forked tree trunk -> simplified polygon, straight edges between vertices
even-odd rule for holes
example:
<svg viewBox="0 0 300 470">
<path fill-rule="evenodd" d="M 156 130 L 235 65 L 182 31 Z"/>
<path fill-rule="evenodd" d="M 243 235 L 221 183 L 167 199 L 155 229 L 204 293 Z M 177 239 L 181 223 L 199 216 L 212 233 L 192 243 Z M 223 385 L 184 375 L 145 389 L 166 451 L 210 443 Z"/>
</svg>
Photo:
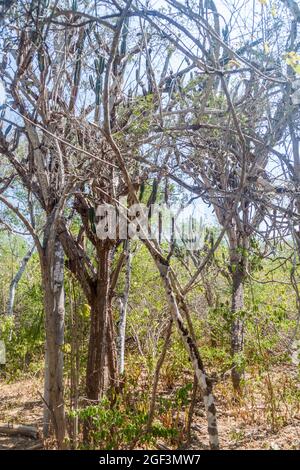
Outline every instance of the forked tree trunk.
<svg viewBox="0 0 300 470">
<path fill-rule="evenodd" d="M 54 244 L 53 252 L 49 253 L 46 248 L 42 263 L 42 277 L 44 293 L 45 324 L 46 336 L 45 383 L 44 399 L 46 403 L 44 411 L 44 436 L 47 437 L 49 433 L 49 420 L 52 423 L 59 448 L 64 448 L 65 426 L 64 393 L 63 378 L 63 353 L 62 348 L 64 341 L 64 316 L 65 312 L 64 303 L 64 253 L 61 245 L 57 238 Z"/>
<path fill-rule="evenodd" d="M 194 340 L 185 325 L 179 309 L 170 279 L 169 268 L 168 264 L 163 264 L 159 258 L 153 255 L 153 257 L 159 270 L 165 289 L 172 317 L 176 325 L 181 338 L 188 353 L 201 390 L 203 395 L 203 399 L 207 418 L 210 447 L 214 450 L 219 449 L 219 443 L 216 414 L 216 409 L 212 392 L 212 387 L 210 382 L 206 375 L 201 357 L 197 346 Z"/>
</svg>

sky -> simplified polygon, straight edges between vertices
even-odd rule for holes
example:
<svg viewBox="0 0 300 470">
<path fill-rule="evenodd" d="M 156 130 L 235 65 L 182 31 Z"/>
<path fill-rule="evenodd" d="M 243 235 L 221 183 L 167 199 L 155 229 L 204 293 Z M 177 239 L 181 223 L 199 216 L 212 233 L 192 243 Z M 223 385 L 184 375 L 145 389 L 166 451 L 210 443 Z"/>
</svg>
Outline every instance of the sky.
<svg viewBox="0 0 300 470">
<path fill-rule="evenodd" d="M 231 4 L 235 3 L 238 7 L 242 6 L 242 12 L 245 12 L 245 20 L 248 24 L 249 20 L 251 23 L 252 11 L 254 5 L 256 15 L 261 13 L 261 4 L 260 0 L 248 0 L 246 3 L 245 0 L 231 0 Z M 192 213 L 196 212 L 199 216 L 199 212 L 200 212 L 205 222 L 208 224 L 214 223 L 215 218 L 211 207 L 209 207 L 200 200 L 197 200 L 190 206 L 189 211 Z M 216 7 L 221 15 L 227 22 L 230 17 L 230 13 L 228 7 L 225 5 L 229 3 L 225 0 L 215 0 Z M 156 8 L 165 7 L 169 4 L 164 0 L 152 0 L 150 4 L 152 8 Z M 5 92 L 4 85 L 0 79 L 0 106 L 5 103 Z M 142 0 L 141 3 L 145 2 Z"/>
<path fill-rule="evenodd" d="M 0 81 L 0 106 L 4 104 L 5 100 L 5 91 L 4 86 L 1 80 Z"/>
</svg>

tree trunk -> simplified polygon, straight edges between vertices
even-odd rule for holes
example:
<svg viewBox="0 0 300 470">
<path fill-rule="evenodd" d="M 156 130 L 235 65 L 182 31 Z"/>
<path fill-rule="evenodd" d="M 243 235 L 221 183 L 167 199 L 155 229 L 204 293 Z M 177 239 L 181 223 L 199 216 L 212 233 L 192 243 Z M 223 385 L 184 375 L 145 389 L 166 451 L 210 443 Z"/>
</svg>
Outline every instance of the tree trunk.
<svg viewBox="0 0 300 470">
<path fill-rule="evenodd" d="M 111 385 L 117 386 L 116 357 L 114 343 L 114 337 L 110 290 L 110 280 L 111 256 L 110 249 L 105 246 L 98 250 L 99 259 L 98 264 L 97 280 L 95 284 L 91 302 L 90 304 L 91 308 L 90 333 L 88 351 L 88 355 L 86 377 L 86 392 L 87 398 L 96 405 Z M 84 426 L 84 441 L 86 444 L 90 443 L 92 438 L 91 433 L 93 429 L 93 424 L 91 420 L 87 419 Z"/>
<path fill-rule="evenodd" d="M 71 384 L 70 393 L 70 406 L 72 411 L 75 411 L 75 416 L 71 420 L 71 427 L 70 434 L 71 446 L 72 450 L 77 448 L 78 430 L 78 415 L 76 414 L 78 410 L 78 402 L 79 394 L 78 396 L 79 378 L 80 369 L 79 346 L 79 329 L 78 325 L 79 321 L 77 308 L 76 301 L 73 279 L 69 283 L 69 300 L 70 310 L 71 344 L 71 363 L 70 380 Z"/>
<path fill-rule="evenodd" d="M 244 320 L 239 316 L 244 307 L 244 277 L 243 270 L 240 263 L 233 263 L 234 269 L 232 273 L 232 292 L 231 311 L 232 315 L 231 330 L 231 353 L 233 361 L 232 372 L 231 372 L 233 387 L 238 393 L 240 390 L 240 384 L 243 373 L 243 371 L 237 362 L 238 356 L 243 352 L 244 342 Z"/>
<path fill-rule="evenodd" d="M 126 242 L 126 251 L 125 266 L 126 266 L 124 291 L 122 296 L 120 300 L 120 316 L 119 325 L 118 348 L 118 364 L 119 374 L 123 374 L 125 369 L 125 344 L 126 330 L 127 308 L 130 288 L 131 276 L 131 261 L 132 257 L 130 249 L 130 242 L 128 239 Z"/>
<path fill-rule="evenodd" d="M 86 391 L 88 399 L 97 402 L 102 395 L 107 385 L 105 370 L 106 362 L 105 356 L 107 355 L 107 338 L 109 314 L 109 303 L 110 267 L 110 250 L 105 247 L 99 250 L 99 258 L 97 278 L 94 294 L 91 304 L 91 314 L 90 335 L 88 353 L 86 381 Z"/>
<path fill-rule="evenodd" d="M 9 298 L 8 300 L 6 313 L 8 316 L 12 316 L 13 314 L 14 303 L 16 290 L 19 282 L 20 281 L 28 263 L 34 251 L 35 247 L 35 245 L 33 245 L 28 251 L 22 260 L 20 264 L 19 268 L 17 272 L 13 278 L 10 284 L 9 293 Z"/>
<path fill-rule="evenodd" d="M 46 248 L 42 263 L 42 273 L 44 293 L 45 323 L 46 334 L 45 385 L 44 398 L 46 402 L 44 412 L 44 436 L 47 437 L 49 433 L 49 420 L 52 422 L 59 449 L 64 447 L 65 427 L 64 395 L 63 376 L 63 353 L 62 348 L 64 341 L 64 316 L 65 312 L 64 305 L 64 253 L 60 243 L 57 238 L 54 243 L 54 249 L 49 252 Z"/>
<path fill-rule="evenodd" d="M 175 294 L 173 290 L 169 272 L 169 266 L 163 263 L 154 255 L 154 259 L 161 275 L 169 304 L 172 317 L 185 347 L 188 353 L 201 390 L 203 394 L 203 399 L 206 412 L 208 427 L 208 431 L 210 446 L 212 450 L 219 449 L 219 443 L 216 414 L 216 409 L 213 396 L 211 383 L 206 374 L 198 348 L 192 336 L 184 324 L 176 299 Z"/>
<path fill-rule="evenodd" d="M 198 383 L 197 377 L 195 376 L 194 375 L 193 387 L 190 405 L 188 413 L 188 417 L 186 427 L 186 435 L 187 435 L 185 444 L 187 447 L 187 449 L 190 445 L 191 441 L 191 434 L 193 419 L 195 409 L 197 401 Z"/>
<path fill-rule="evenodd" d="M 168 347 L 169 347 L 172 330 L 173 322 L 172 317 L 168 325 L 165 335 L 165 338 L 162 350 L 157 362 L 154 374 L 153 381 L 151 397 L 149 408 L 148 418 L 147 423 L 147 432 L 150 432 L 152 425 L 154 417 L 155 407 L 156 398 L 158 385 L 160 372 L 165 359 Z"/>
<path fill-rule="evenodd" d="M 108 315 L 107 334 L 107 366 L 109 387 L 115 388 L 117 390 L 119 387 L 119 379 L 117 367 L 117 351 L 115 337 L 115 330 L 113 318 L 112 303 L 112 297 L 109 295 Z"/>
</svg>

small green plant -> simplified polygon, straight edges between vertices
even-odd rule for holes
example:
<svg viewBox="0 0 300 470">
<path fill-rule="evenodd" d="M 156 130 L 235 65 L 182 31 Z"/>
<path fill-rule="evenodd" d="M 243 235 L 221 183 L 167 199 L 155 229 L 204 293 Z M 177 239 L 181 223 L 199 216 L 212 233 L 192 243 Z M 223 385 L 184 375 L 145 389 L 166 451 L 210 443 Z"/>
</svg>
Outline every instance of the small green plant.
<svg viewBox="0 0 300 470">
<path fill-rule="evenodd" d="M 176 430 L 170 429 L 159 422 L 154 423 L 150 432 L 145 432 L 148 416 L 148 407 L 146 399 L 142 400 L 140 396 L 138 401 L 134 402 L 127 400 L 126 393 L 124 397 L 119 395 L 113 407 L 106 397 L 96 406 L 90 406 L 78 411 L 69 414 L 73 417 L 77 415 L 83 423 L 88 420 L 91 424 L 92 431 L 91 431 L 89 448 L 110 450 L 123 449 L 130 449 L 135 446 L 154 445 L 158 437 L 168 438 L 176 436 Z"/>
</svg>

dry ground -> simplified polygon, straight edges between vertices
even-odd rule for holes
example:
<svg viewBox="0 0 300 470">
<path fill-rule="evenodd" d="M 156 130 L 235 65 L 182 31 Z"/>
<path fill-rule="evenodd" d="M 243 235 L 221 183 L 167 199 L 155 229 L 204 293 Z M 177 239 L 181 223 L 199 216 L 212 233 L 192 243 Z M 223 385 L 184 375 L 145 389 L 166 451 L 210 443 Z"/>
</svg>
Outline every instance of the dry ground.
<svg viewBox="0 0 300 470">
<path fill-rule="evenodd" d="M 18 381 L 11 383 L 3 383 L 3 378 L 0 384 L 0 422 L 10 424 L 19 424 L 35 426 L 41 431 L 42 421 L 42 411 L 43 409 L 42 400 L 38 392 L 42 390 L 42 384 L 41 380 L 35 378 Z M 0 434 L 0 450 L 11 449 L 28 449 L 37 444 L 36 440 L 25 437 L 6 436 Z"/>
<path fill-rule="evenodd" d="M 289 402 L 285 403 L 285 398 L 277 398 L 275 404 L 280 410 L 275 411 L 277 429 L 272 431 L 270 412 L 271 408 L 268 400 L 267 383 L 261 382 L 262 389 L 254 385 L 246 390 L 245 398 L 238 404 L 230 401 L 230 382 L 219 384 L 216 388 L 219 428 L 220 437 L 222 448 L 229 449 L 300 449 L 300 413 L 293 403 L 293 394 L 297 388 L 292 389 L 289 380 L 284 384 L 285 375 L 280 375 L 276 370 L 271 378 L 275 392 L 285 387 L 290 387 L 287 392 L 291 391 L 291 406 L 294 410 L 293 413 L 289 407 Z M 42 415 L 43 403 L 39 394 L 42 390 L 42 380 L 38 378 L 31 378 L 9 383 L 0 382 L 0 422 L 30 425 L 36 426 L 41 432 L 42 424 Z M 192 436 L 191 449 L 207 449 L 207 437 L 205 417 L 201 403 L 196 407 L 194 422 L 192 429 Z M 38 442 L 29 438 L 0 436 L 0 450 L 11 449 L 29 449 Z"/>
</svg>

